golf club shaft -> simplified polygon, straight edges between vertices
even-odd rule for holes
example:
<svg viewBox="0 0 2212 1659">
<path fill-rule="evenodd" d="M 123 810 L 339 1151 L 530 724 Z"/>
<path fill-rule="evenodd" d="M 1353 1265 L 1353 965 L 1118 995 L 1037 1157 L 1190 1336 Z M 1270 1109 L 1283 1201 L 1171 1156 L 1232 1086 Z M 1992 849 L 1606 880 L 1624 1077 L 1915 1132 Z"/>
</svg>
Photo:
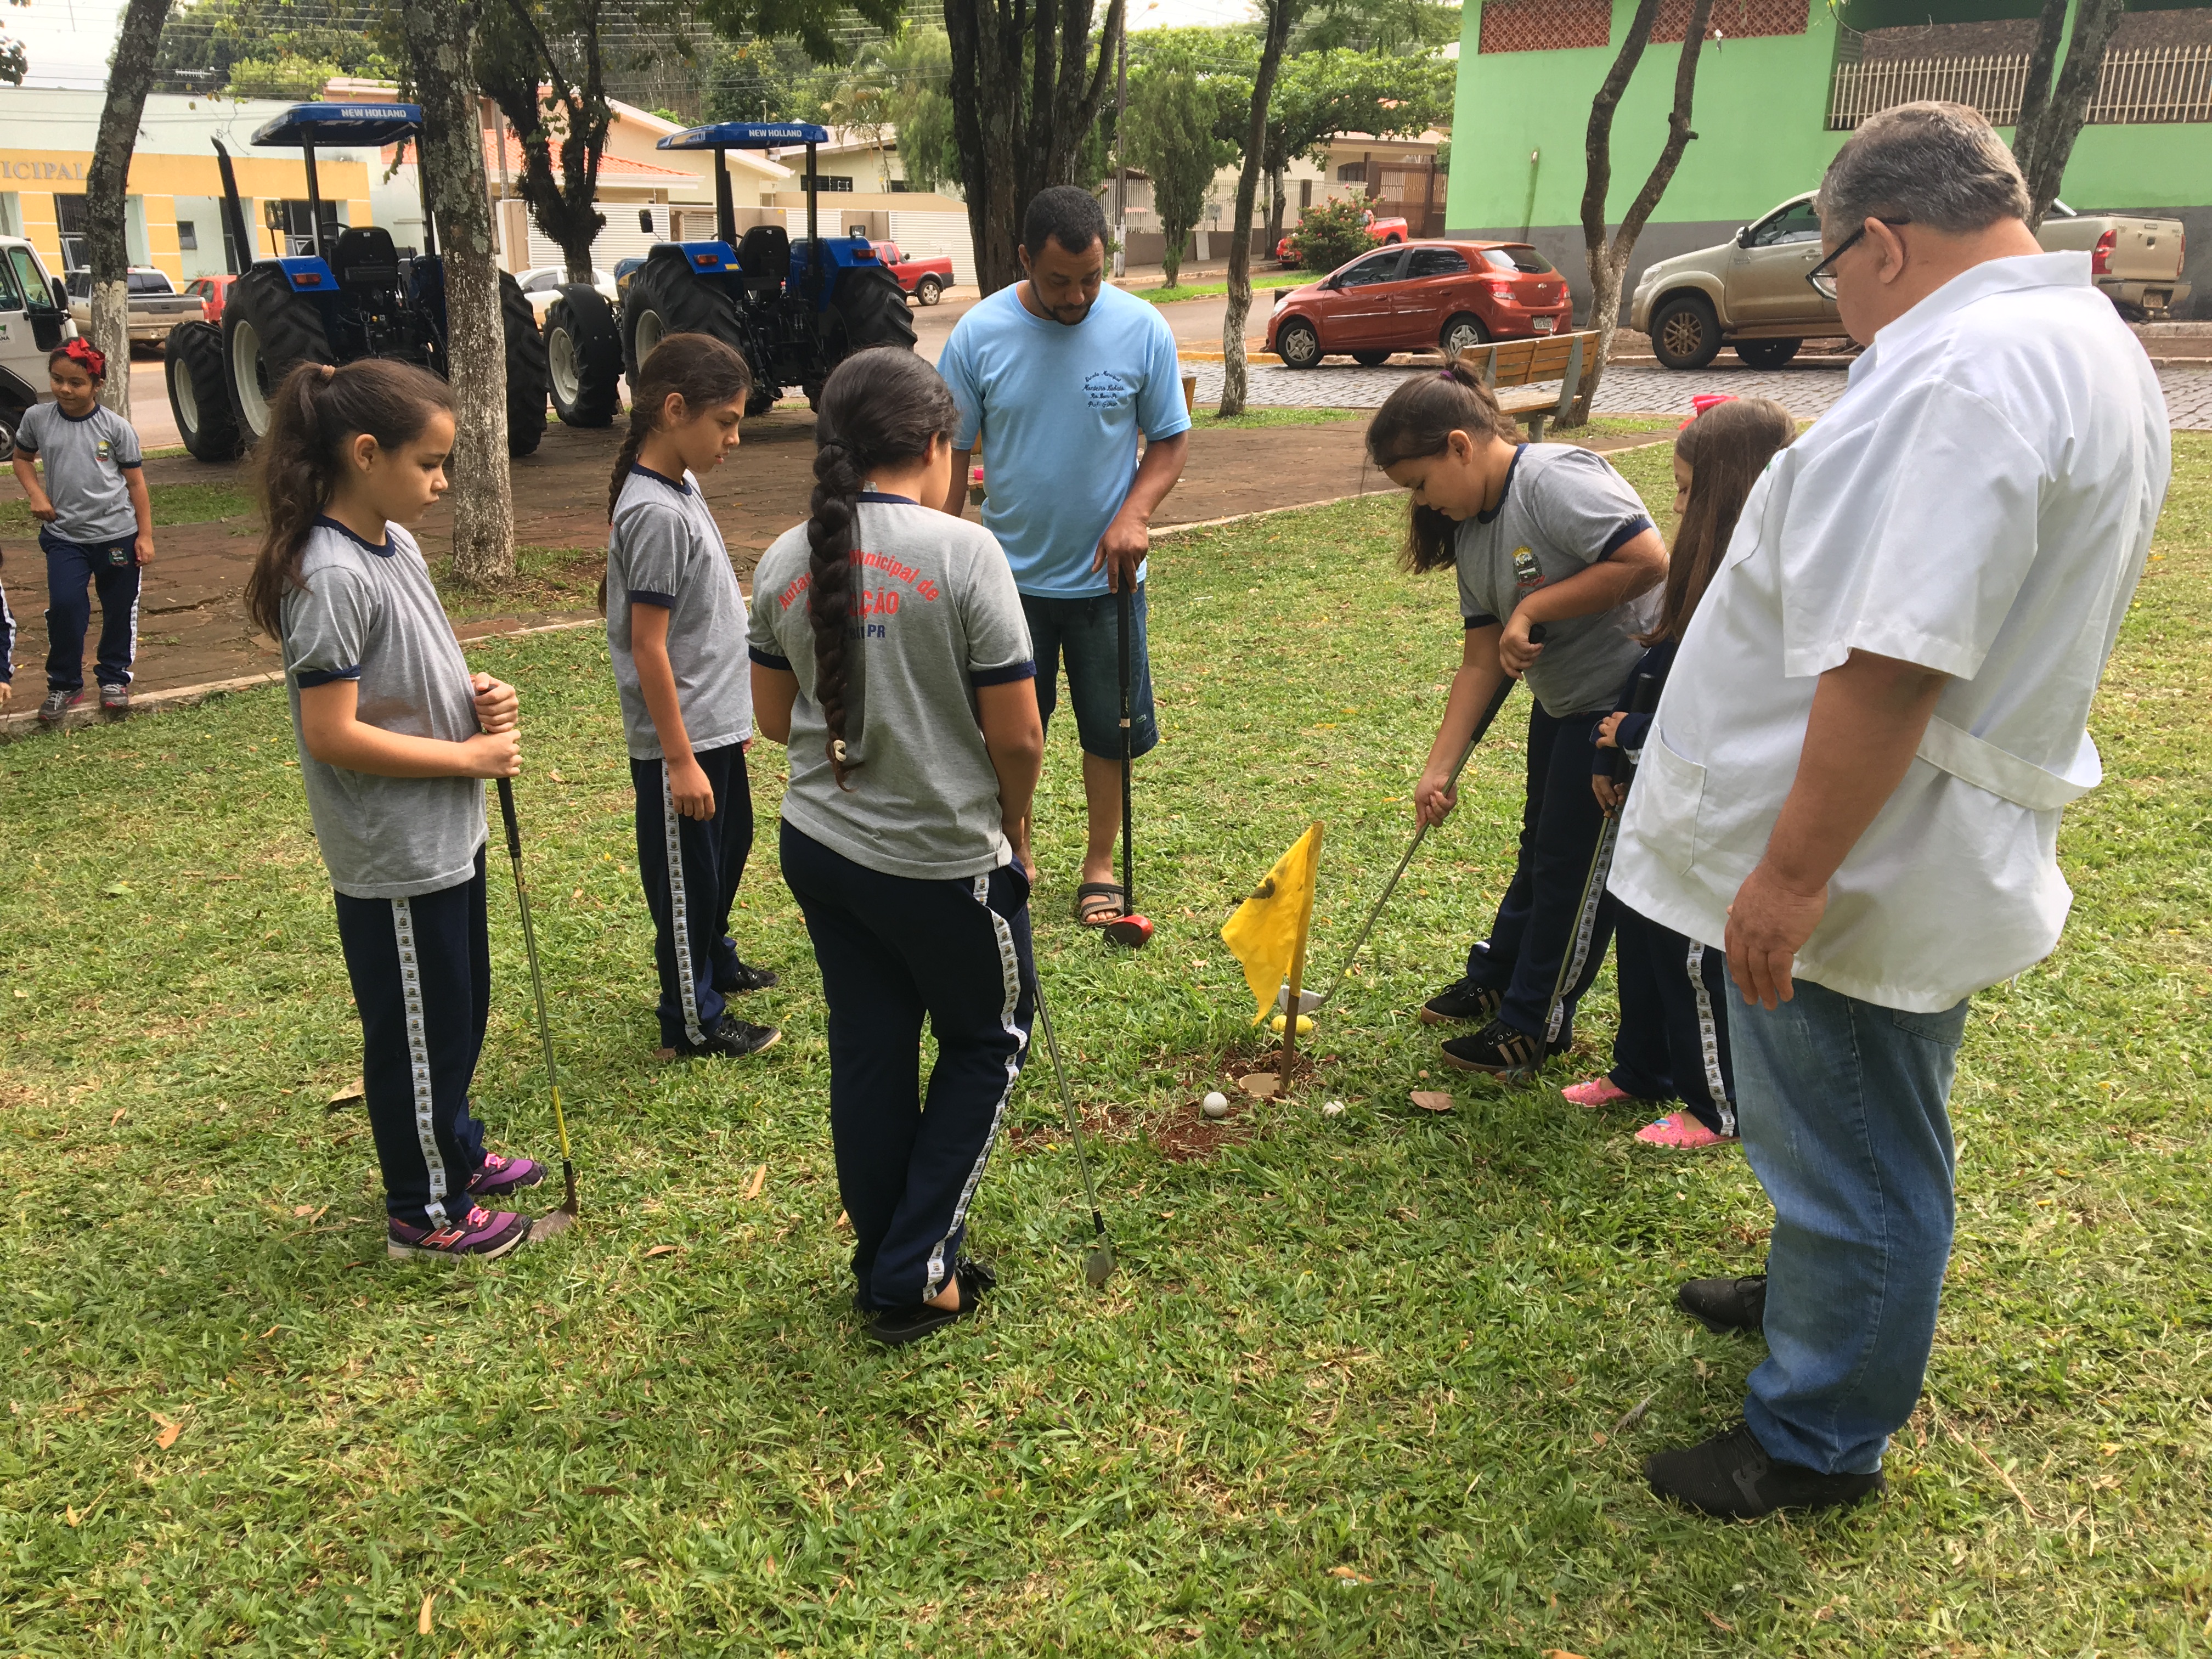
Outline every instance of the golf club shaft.
<svg viewBox="0 0 2212 1659">
<path fill-rule="evenodd" d="M 1084 1134 L 1065 1073 L 1064 1066 L 1042 991 L 1040 977 L 1033 963 L 1031 969 L 1032 989 L 1062 1101 L 1065 1116 L 1070 1130 L 1097 1232 L 1103 1239 L 1105 1230 L 1086 1153 Z"/>
<path fill-rule="evenodd" d="M 565 1168 L 570 1161 L 570 1150 L 560 1097 L 558 1080 L 538 954 L 523 868 L 520 831 L 512 781 L 501 777 L 496 782 L 513 872 L 533 994 L 537 1021 L 556 1118 L 557 1134 Z"/>
<path fill-rule="evenodd" d="M 1121 713 L 1120 723 L 1121 771 L 1121 828 L 1124 916 L 1136 915 L 1133 889 L 1133 823 L 1132 647 L 1133 608 L 1128 576 L 1123 575 L 1118 580 L 1118 621 Z"/>
</svg>

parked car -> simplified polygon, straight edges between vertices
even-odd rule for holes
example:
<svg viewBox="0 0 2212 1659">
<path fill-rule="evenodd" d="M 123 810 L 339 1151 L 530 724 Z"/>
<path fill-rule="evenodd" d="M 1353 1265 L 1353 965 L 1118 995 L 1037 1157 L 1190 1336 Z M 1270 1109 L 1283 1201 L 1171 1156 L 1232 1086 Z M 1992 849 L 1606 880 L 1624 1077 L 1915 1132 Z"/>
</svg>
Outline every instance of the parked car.
<svg viewBox="0 0 2212 1659">
<path fill-rule="evenodd" d="M 938 304 L 945 289 L 954 283 L 953 263 L 948 256 L 906 256 L 894 241 L 878 240 L 872 244 L 878 259 L 908 295 L 924 306 Z"/>
<path fill-rule="evenodd" d="M 0 237 L 0 462 L 13 456 L 15 432 L 30 406 L 52 398 L 47 368 L 48 353 L 76 332 L 66 309 L 66 290 L 47 274 L 33 246 L 21 238 Z"/>
<path fill-rule="evenodd" d="M 1727 345 L 1753 368 L 1778 368 L 1793 357 L 1804 338 L 1839 336 L 1843 331 L 1836 302 L 1822 298 L 1804 279 L 1821 258 L 1820 226 L 1809 192 L 1787 201 L 1723 244 L 1654 263 L 1642 275 L 1631 302 L 1631 327 L 1650 334 L 1656 360 L 1672 369 L 1702 369 Z M 2089 251 L 2094 281 L 2130 320 L 2141 320 L 2187 301 L 2191 287 L 2179 279 L 2185 247 L 2179 221 L 2076 215 L 2060 203 L 2041 225 L 2038 238 L 2045 249 Z"/>
<path fill-rule="evenodd" d="M 1560 332 L 1571 327 L 1571 303 L 1565 277 L 1532 246 L 1516 242 L 1425 241 L 1390 246 L 1360 256 L 1317 283 L 1278 291 L 1267 335 L 1267 347 L 1291 368 L 1312 368 L 1327 355 L 1348 354 L 1363 365 L 1378 365 L 1396 351 L 1441 349 L 1448 356 L 1491 340 Z"/>
<path fill-rule="evenodd" d="M 1366 227 L 1380 245 L 1389 246 L 1405 242 L 1409 237 L 1409 222 L 1403 217 L 1378 217 L 1370 210 L 1365 214 Z M 1276 256 L 1280 265 L 1294 268 L 1303 263 L 1294 246 L 1294 232 L 1285 236 L 1279 241 Z"/>
<path fill-rule="evenodd" d="M 220 323 L 225 298 L 237 278 L 234 274 L 220 273 L 216 275 L 196 278 L 186 284 L 183 292 L 188 297 L 198 298 L 202 304 L 206 321 Z"/>
<path fill-rule="evenodd" d="M 184 322 L 203 320 L 204 313 L 200 300 L 179 294 L 166 273 L 157 269 L 128 268 L 128 336 L 131 345 L 161 347 L 174 327 Z M 70 316 L 81 333 L 89 333 L 92 273 L 82 270 L 69 272 L 64 281 L 70 298 Z"/>
<path fill-rule="evenodd" d="M 550 307 L 560 297 L 562 289 L 570 284 L 565 266 L 531 268 L 517 275 L 516 281 L 541 326 Z M 592 272 L 592 286 L 612 305 L 618 304 L 619 297 L 615 275 L 595 267 Z"/>
</svg>

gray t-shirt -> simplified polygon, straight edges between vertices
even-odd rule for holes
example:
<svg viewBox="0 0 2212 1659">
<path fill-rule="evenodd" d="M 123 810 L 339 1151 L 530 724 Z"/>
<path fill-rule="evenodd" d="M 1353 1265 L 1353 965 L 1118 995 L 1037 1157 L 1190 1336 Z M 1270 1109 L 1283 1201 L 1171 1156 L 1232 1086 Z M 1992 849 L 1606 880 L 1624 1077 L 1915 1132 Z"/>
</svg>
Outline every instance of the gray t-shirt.
<svg viewBox="0 0 2212 1659">
<path fill-rule="evenodd" d="M 1463 617 L 1469 629 L 1503 623 L 1529 592 L 1582 572 L 1653 526 L 1635 489 L 1601 455 L 1571 445 L 1528 444 L 1519 447 L 1498 508 L 1462 521 L 1454 543 Z M 1645 648 L 1631 636 L 1652 627 L 1659 596 L 1656 590 L 1604 613 L 1549 623 L 1544 647 L 1525 677 L 1533 694 L 1555 718 L 1613 707 L 1626 678 Z"/>
<path fill-rule="evenodd" d="M 45 489 L 58 515 L 51 528 L 60 539 L 82 545 L 105 545 L 136 538 L 137 517 L 129 499 L 126 472 L 143 465 L 140 441 L 128 421 L 100 404 L 82 418 L 70 417 L 54 403 L 40 403 L 27 410 L 16 434 L 15 450 L 42 463 Z"/>
<path fill-rule="evenodd" d="M 753 733 L 749 671 L 742 649 L 748 620 L 745 605 L 718 526 L 688 470 L 680 481 L 635 466 L 617 502 L 609 540 L 606 599 L 607 633 L 629 755 L 635 759 L 663 759 L 663 747 L 641 692 L 632 647 L 631 609 L 636 603 L 659 605 L 669 611 L 665 646 L 678 690 L 678 708 L 691 749 L 699 753 L 744 741 Z"/>
<path fill-rule="evenodd" d="M 395 732 L 459 742 L 477 732 L 470 673 L 415 541 L 398 526 L 389 526 L 384 546 L 372 545 L 325 517 L 310 532 L 299 568 L 306 586 L 289 590 L 283 601 L 283 647 L 295 732 L 300 728 L 301 690 L 342 679 L 358 680 L 356 720 Z M 313 759 L 301 739 L 300 761 L 315 831 L 334 889 L 362 899 L 410 897 L 452 887 L 469 878 L 487 833 L 483 781 L 466 778 L 392 778 L 349 770 Z"/>
<path fill-rule="evenodd" d="M 1013 852 L 1002 830 L 1000 787 L 978 725 L 976 688 L 1034 677 L 1031 643 L 1012 574 L 996 538 L 981 526 L 899 497 L 864 493 L 855 517 L 855 600 L 848 625 L 849 674 L 847 749 L 861 758 L 840 789 L 827 755 L 828 728 L 812 696 L 814 652 L 806 595 L 811 581 L 806 526 L 788 530 L 767 550 L 755 574 L 751 659 L 795 672 L 800 690 L 792 716 L 785 821 L 863 866 L 896 876 L 926 880 L 966 878 L 1011 863 Z"/>
</svg>

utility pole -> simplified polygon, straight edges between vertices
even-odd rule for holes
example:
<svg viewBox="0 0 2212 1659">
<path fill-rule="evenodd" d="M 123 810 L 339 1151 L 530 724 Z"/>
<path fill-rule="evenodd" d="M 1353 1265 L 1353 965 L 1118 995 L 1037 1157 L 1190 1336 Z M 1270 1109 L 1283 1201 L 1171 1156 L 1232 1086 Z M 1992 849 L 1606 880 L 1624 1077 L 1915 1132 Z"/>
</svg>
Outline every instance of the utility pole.
<svg viewBox="0 0 2212 1659">
<path fill-rule="evenodd" d="M 1115 243 L 1113 262 L 1113 275 L 1117 280 L 1127 276 L 1126 186 L 1127 180 L 1126 138 L 1127 31 L 1125 26 L 1120 33 L 1117 73 L 1116 170 L 1115 192 L 1114 233 Z"/>
</svg>

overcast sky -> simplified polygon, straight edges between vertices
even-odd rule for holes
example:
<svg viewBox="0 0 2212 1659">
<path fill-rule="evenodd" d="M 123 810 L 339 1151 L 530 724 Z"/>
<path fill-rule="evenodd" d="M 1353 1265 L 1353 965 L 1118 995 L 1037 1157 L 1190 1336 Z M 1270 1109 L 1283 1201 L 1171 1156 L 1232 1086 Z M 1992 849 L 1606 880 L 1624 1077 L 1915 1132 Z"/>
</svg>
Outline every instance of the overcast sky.
<svg viewBox="0 0 2212 1659">
<path fill-rule="evenodd" d="M 0 25 L 26 45 L 30 57 L 26 85 L 98 88 L 105 87 L 105 65 L 118 26 L 125 0 L 31 0 L 30 5 L 0 7 Z M 1256 13 L 1251 0 L 1131 0 L 1133 28 L 1222 24 L 1249 21 Z M 1102 15 L 1105 0 L 1097 0 Z"/>
</svg>

